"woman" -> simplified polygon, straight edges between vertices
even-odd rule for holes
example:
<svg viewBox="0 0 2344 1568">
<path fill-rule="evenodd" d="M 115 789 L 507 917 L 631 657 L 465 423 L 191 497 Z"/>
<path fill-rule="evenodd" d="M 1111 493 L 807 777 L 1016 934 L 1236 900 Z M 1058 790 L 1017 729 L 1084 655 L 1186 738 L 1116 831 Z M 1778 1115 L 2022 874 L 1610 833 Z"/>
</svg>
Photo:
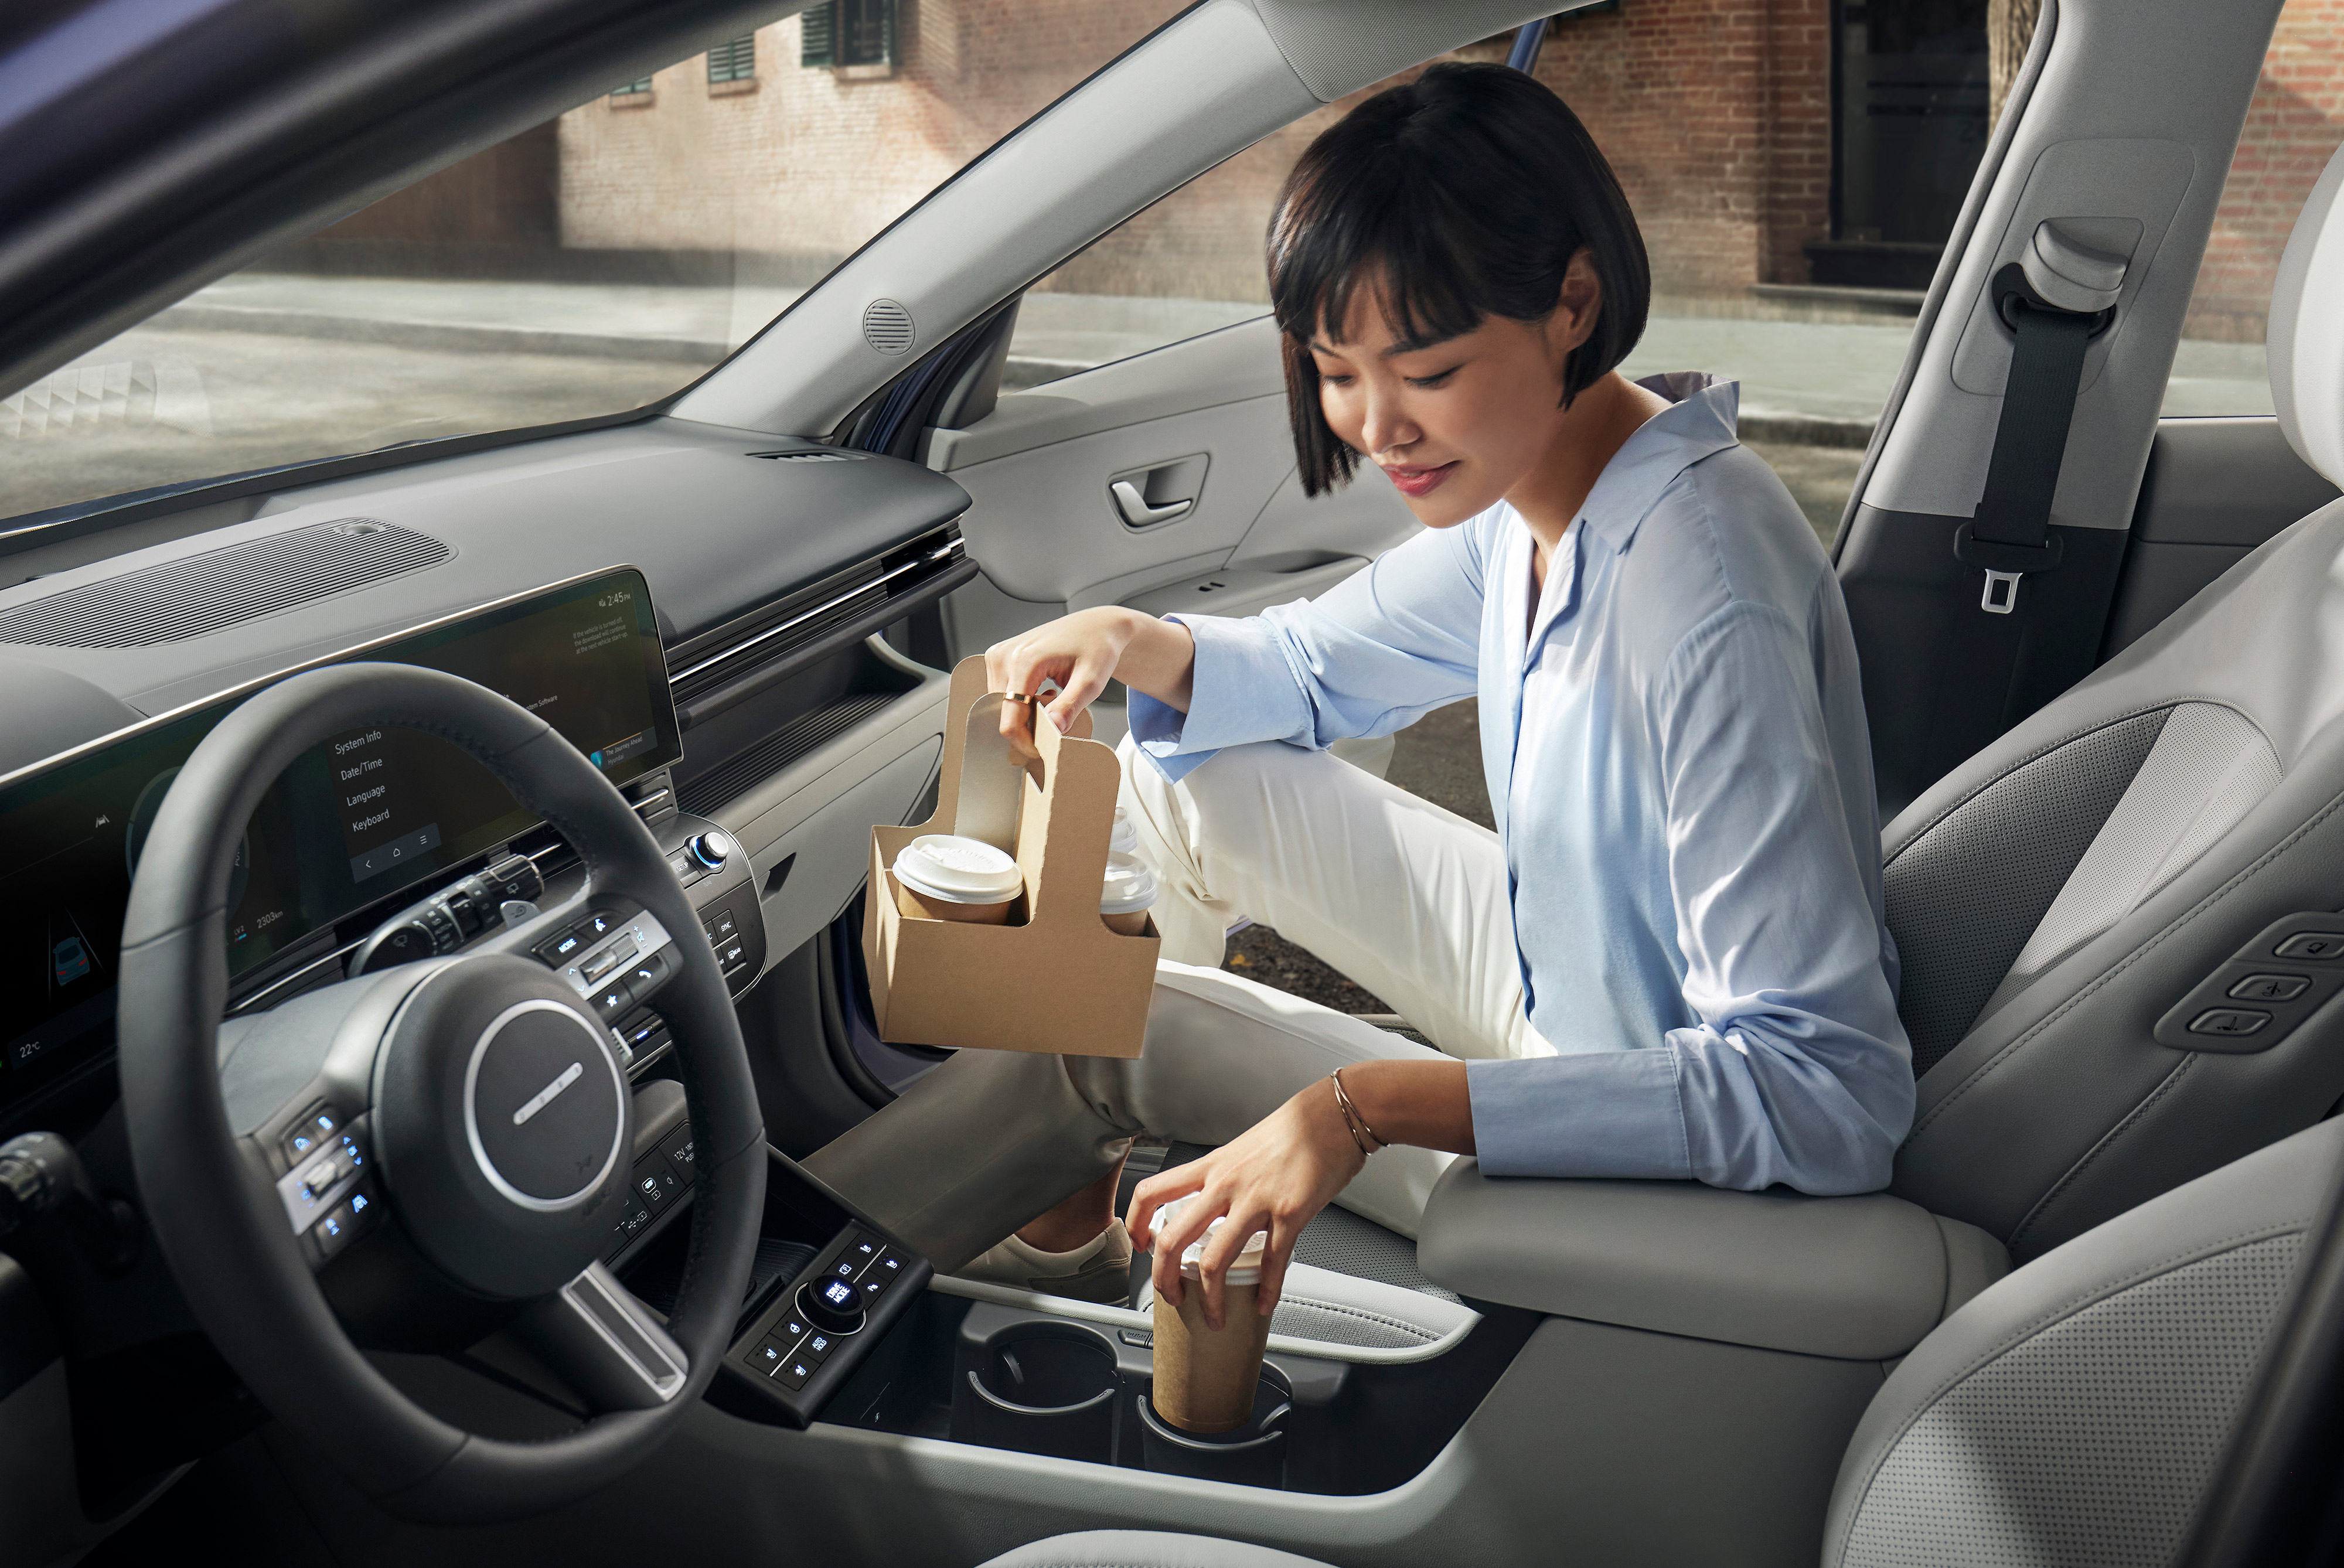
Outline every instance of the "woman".
<svg viewBox="0 0 2344 1568">
<path fill-rule="evenodd" d="M 1642 331 L 1650 285 L 1642 243 L 1612 172 L 1570 109 L 1530 77 L 1498 66 L 1442 65 L 1361 105 L 1299 160 L 1272 222 L 1268 256 L 1302 483 L 1316 495 L 1373 461 L 1428 530 L 1320 598 L 1241 620 L 1084 611 L 989 652 L 995 690 L 1059 693 L 1039 711 L 1063 728 L 1115 678 L 1131 691 L 1124 801 L 1167 892 L 1156 913 L 1167 946 L 1145 1054 L 1137 1063 L 965 1052 L 812 1163 L 949 1270 L 1008 1224 L 1023 1226 L 966 1270 L 1066 1293 L 1111 1293 L 1129 1245 L 1110 1212 L 1121 1153 L 1138 1130 L 1222 1147 L 1138 1187 L 1129 1234 L 1154 1248 L 1157 1289 L 1179 1300 L 1178 1254 L 1217 1216 L 1230 1218 L 1202 1256 L 1207 1320 L 1219 1325 L 1225 1267 L 1253 1230 L 1270 1231 L 1260 1310 L 1274 1306 L 1299 1228 L 1333 1199 L 1409 1235 L 1448 1155 L 1474 1152 L 1488 1175 L 1664 1178 L 1840 1194 L 1884 1187 L 1915 1100 L 1881 897 L 1873 783 L 1853 644 L 1834 572 L 1779 480 L 1733 440 L 1734 388 L 1689 375 L 1631 384 L 1614 369 Z M 1336 739 L 1389 734 L 1430 709 L 1478 693 L 1494 835 L 1327 755 Z M 1399 1008 L 1439 1051 L 1217 973 L 1226 927 L 1247 916 L 1274 926 Z"/>
</svg>

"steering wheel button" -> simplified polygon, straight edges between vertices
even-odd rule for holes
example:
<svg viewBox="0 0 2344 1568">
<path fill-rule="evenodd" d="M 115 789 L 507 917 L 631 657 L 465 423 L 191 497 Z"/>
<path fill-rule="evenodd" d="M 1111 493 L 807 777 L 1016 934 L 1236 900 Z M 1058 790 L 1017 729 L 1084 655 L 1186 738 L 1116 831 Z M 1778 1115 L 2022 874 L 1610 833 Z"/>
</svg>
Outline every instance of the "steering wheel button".
<svg viewBox="0 0 2344 1568">
<path fill-rule="evenodd" d="M 534 951 L 541 959 L 551 966 L 560 967 L 571 962 L 586 946 L 587 936 L 582 927 L 566 931 L 538 945 Z"/>
<path fill-rule="evenodd" d="M 674 974 L 674 966 L 671 955 L 663 949 L 637 959 L 627 974 L 626 980 L 631 996 L 640 1001 L 664 984 Z"/>
<path fill-rule="evenodd" d="M 597 984 L 614 970 L 635 956 L 635 949 L 631 943 L 622 936 L 619 941 L 582 960 L 578 966 L 580 974 L 591 985 Z"/>
<path fill-rule="evenodd" d="M 582 927 L 590 936 L 590 939 L 598 939 L 621 926 L 624 922 L 622 917 L 614 912 L 606 910 L 593 912 L 583 924 Z"/>
<path fill-rule="evenodd" d="M 597 1014 L 606 1021 L 614 1019 L 632 1006 L 632 998 L 624 981 L 599 987 L 592 995 L 592 1002 Z"/>
</svg>

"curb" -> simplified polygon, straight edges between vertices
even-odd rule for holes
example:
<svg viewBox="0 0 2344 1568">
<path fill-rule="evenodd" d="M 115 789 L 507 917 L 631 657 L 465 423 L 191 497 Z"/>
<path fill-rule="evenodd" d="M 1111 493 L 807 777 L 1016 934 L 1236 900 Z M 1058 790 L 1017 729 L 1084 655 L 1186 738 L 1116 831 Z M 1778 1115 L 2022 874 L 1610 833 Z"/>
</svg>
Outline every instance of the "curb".
<svg viewBox="0 0 2344 1568">
<path fill-rule="evenodd" d="M 248 332 L 385 344 L 395 347 L 510 353 L 531 353 L 713 365 L 732 352 L 732 346 L 723 341 L 347 316 L 319 312 L 209 305 L 181 305 L 159 313 L 144 325 L 170 329 Z"/>
</svg>

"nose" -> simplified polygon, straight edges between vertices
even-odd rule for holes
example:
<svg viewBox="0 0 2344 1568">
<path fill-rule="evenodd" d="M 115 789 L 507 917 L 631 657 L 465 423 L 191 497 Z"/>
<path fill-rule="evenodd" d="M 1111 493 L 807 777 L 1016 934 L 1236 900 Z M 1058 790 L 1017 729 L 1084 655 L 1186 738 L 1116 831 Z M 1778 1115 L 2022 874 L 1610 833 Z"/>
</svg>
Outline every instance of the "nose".
<svg viewBox="0 0 2344 1568">
<path fill-rule="evenodd" d="M 1366 389 L 1362 434 L 1365 449 L 1371 457 L 1399 450 L 1419 441 L 1422 432 L 1408 413 L 1397 386 L 1379 386 L 1371 380 Z"/>
</svg>

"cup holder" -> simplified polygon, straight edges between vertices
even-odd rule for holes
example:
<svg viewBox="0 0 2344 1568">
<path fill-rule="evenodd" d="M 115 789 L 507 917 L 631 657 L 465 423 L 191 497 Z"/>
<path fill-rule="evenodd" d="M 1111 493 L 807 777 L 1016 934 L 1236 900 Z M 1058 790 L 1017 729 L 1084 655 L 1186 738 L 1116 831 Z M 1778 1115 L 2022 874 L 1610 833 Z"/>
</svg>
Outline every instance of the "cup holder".
<svg viewBox="0 0 2344 1568">
<path fill-rule="evenodd" d="M 983 1445 L 1052 1457 L 1111 1463 L 1117 1381 L 1115 1352 L 1102 1339 L 1084 1330 L 1021 1332 L 987 1344 L 980 1365 L 965 1372 L 972 1436 Z"/>
<path fill-rule="evenodd" d="M 1290 1392 L 1273 1369 L 1265 1368 L 1258 1383 L 1253 1414 L 1246 1424 L 1228 1433 L 1197 1434 L 1176 1428 L 1157 1415 L 1147 1393 L 1136 1397 L 1144 1466 L 1148 1471 L 1197 1479 L 1276 1489 L 1283 1486 L 1287 1448 L 1286 1421 L 1291 1410 Z"/>
</svg>

